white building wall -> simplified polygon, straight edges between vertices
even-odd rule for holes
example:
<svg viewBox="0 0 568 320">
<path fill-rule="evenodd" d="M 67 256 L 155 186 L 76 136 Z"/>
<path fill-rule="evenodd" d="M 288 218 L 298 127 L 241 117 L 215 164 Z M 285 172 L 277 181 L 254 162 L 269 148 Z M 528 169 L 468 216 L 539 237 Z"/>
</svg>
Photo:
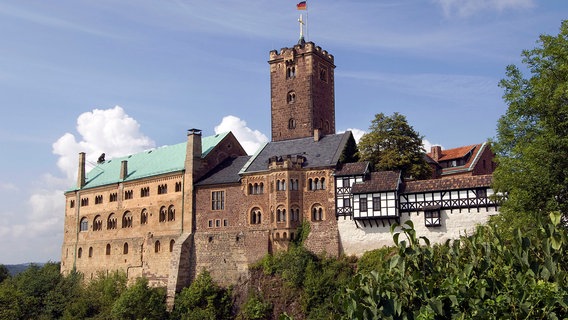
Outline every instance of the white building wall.
<svg viewBox="0 0 568 320">
<path fill-rule="evenodd" d="M 417 237 L 425 236 L 429 239 L 431 243 L 442 243 L 449 239 L 456 239 L 461 235 L 472 234 L 477 225 L 486 223 L 490 215 L 494 215 L 499 212 L 493 206 L 487 212 L 485 208 L 480 208 L 479 213 L 475 208 L 470 210 L 464 209 L 460 212 L 456 209 L 452 210 L 441 210 L 441 226 L 435 227 L 426 227 L 424 221 L 424 212 L 401 213 L 400 223 L 402 224 L 409 219 L 413 222 Z M 380 220 L 378 228 L 373 221 L 366 221 L 367 226 L 363 227 L 362 221 L 358 221 L 359 229 L 355 223 L 355 221 L 348 218 L 339 217 L 338 222 L 338 226 L 340 238 L 340 244 L 344 254 L 360 256 L 367 251 L 394 245 L 390 231 L 390 226 L 385 220 L 385 227 Z M 404 236 L 400 235 L 399 240 L 405 240 Z M 368 225 L 373 222 L 373 227 Z"/>
</svg>

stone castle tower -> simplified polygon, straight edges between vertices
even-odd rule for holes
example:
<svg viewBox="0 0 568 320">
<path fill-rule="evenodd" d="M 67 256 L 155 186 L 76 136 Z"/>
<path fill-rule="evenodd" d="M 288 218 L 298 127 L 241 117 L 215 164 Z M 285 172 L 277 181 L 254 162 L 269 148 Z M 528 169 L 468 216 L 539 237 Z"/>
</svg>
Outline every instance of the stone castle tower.
<svg viewBox="0 0 568 320">
<path fill-rule="evenodd" d="M 317 46 L 312 42 L 304 42 L 302 38 L 299 43 L 291 48 L 282 48 L 279 53 L 275 50 L 271 51 L 269 60 L 270 68 L 271 92 L 271 117 L 272 141 L 280 141 L 314 136 L 314 134 L 326 135 L 335 133 L 334 64 L 334 56 Z"/>
</svg>

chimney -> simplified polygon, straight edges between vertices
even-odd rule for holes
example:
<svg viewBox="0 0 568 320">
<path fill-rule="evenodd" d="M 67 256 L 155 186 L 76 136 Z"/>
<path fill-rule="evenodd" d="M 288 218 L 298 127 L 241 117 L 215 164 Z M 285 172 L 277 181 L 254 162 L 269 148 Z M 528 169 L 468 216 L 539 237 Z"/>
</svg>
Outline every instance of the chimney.
<svg viewBox="0 0 568 320">
<path fill-rule="evenodd" d="M 84 152 L 80 152 L 79 155 L 78 177 L 77 182 L 77 188 L 80 189 L 84 187 L 86 182 L 85 164 L 86 160 L 86 155 Z"/>
<path fill-rule="evenodd" d="M 195 181 L 200 178 L 203 170 L 203 159 L 201 158 L 202 154 L 202 133 L 200 129 L 189 129 L 188 132 L 186 151 L 185 169 L 187 174 L 191 174 L 191 181 Z"/>
<path fill-rule="evenodd" d="M 320 129 L 316 128 L 315 130 L 314 128 L 314 141 L 317 142 L 321 139 L 322 133 L 321 134 Z"/>
<path fill-rule="evenodd" d="M 192 154 L 194 159 L 195 158 L 201 158 L 202 150 L 202 136 L 201 131 L 202 130 L 193 128 L 188 130 L 188 149 Z M 190 147 L 191 145 L 191 149 L 189 149 Z"/>
<path fill-rule="evenodd" d="M 437 145 L 435 145 L 431 147 L 431 158 L 436 161 L 437 161 L 441 158 L 442 154 L 442 151 L 441 146 Z"/>
<path fill-rule="evenodd" d="M 120 178 L 121 180 L 125 180 L 127 178 L 128 174 L 127 164 L 128 162 L 127 160 L 123 160 L 121 161 Z"/>
</svg>

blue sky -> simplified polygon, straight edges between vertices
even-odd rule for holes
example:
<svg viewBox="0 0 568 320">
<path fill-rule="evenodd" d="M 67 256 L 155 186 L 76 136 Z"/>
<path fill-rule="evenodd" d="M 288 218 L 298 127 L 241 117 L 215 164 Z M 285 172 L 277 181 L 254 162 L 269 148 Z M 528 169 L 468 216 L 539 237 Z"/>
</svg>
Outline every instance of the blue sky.
<svg viewBox="0 0 568 320">
<path fill-rule="evenodd" d="M 64 190 L 74 184 L 78 152 L 85 151 L 92 162 L 102 151 L 111 157 L 184 141 L 188 128 L 200 128 L 207 135 L 232 129 L 248 151 L 270 136 L 269 50 L 295 45 L 299 32 L 296 2 L 287 0 L 229 1 L 150 0 L 96 1 L 61 0 L 56 3 L 41 1 L 0 1 L 0 149 L 2 153 L 0 160 L 0 263 L 59 261 L 63 234 Z M 496 120 L 506 111 L 497 82 L 504 77 L 506 64 L 521 64 L 521 50 L 535 48 L 539 34 L 557 34 L 568 8 L 567 1 L 505 0 L 387 0 L 318 1 L 309 1 L 307 38 L 335 56 L 336 131 L 351 129 L 358 133 L 366 130 L 376 113 L 402 113 L 427 142 L 449 148 L 482 142 L 495 135 Z"/>
</svg>

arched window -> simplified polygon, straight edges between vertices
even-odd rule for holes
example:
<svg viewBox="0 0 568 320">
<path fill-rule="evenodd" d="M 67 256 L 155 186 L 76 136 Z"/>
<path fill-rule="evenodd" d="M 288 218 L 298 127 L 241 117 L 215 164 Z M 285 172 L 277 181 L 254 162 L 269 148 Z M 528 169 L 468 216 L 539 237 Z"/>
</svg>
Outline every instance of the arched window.
<svg viewBox="0 0 568 320">
<path fill-rule="evenodd" d="M 88 231 L 88 219 L 85 217 L 83 217 L 80 221 L 80 231 Z"/>
<path fill-rule="evenodd" d="M 296 127 L 296 120 L 294 118 L 290 118 L 289 121 L 288 125 L 288 129 L 295 129 Z"/>
<path fill-rule="evenodd" d="M 160 251 L 160 242 L 158 239 L 155 243 L 155 253 L 159 253 Z"/>
<path fill-rule="evenodd" d="M 313 190 L 318 190 L 319 188 L 319 179 L 317 178 L 316 177 L 313 181 L 312 191 Z"/>
<path fill-rule="evenodd" d="M 111 253 L 111 245 L 109 244 L 106 245 L 106 249 L 105 251 L 106 255 L 110 255 Z"/>
<path fill-rule="evenodd" d="M 295 66 L 288 66 L 286 69 L 286 77 L 287 79 L 291 79 L 295 77 L 296 73 Z"/>
<path fill-rule="evenodd" d="M 77 257 L 80 258 L 82 257 L 82 248 L 80 247 L 78 248 Z"/>
<path fill-rule="evenodd" d="M 283 239 L 287 239 L 287 233 L 285 232 L 283 232 Z"/>
<path fill-rule="evenodd" d="M 103 221 L 100 215 L 98 215 L 94 218 L 93 223 L 93 231 L 98 231 L 102 230 L 103 222 Z"/>
<path fill-rule="evenodd" d="M 259 194 L 263 194 L 264 190 L 264 186 L 262 182 L 260 183 L 259 184 Z"/>
<path fill-rule="evenodd" d="M 115 213 L 111 213 L 108 218 L 107 221 L 107 229 L 109 230 L 118 228 L 117 227 L 117 220 L 115 215 L 113 214 Z"/>
<path fill-rule="evenodd" d="M 252 183 L 249 183 L 248 187 L 249 191 L 249 195 L 255 194 L 254 193 L 254 189 Z"/>
<path fill-rule="evenodd" d="M 93 247 L 89 247 L 88 257 L 91 258 L 93 255 Z"/>
<path fill-rule="evenodd" d="M 324 215 L 323 208 L 320 206 L 322 205 L 314 205 L 312 209 L 312 221 L 320 221 L 324 220 Z"/>
<path fill-rule="evenodd" d="M 321 178 L 320 181 L 320 188 L 318 189 L 324 190 L 326 189 L 325 184 L 325 178 Z"/>
<path fill-rule="evenodd" d="M 169 252 L 173 252 L 173 248 L 174 248 L 175 241 L 173 239 L 170 241 L 169 248 Z"/>
<path fill-rule="evenodd" d="M 262 221 L 261 210 L 258 208 L 253 208 L 250 213 L 250 223 L 253 224 L 260 224 Z"/>
<path fill-rule="evenodd" d="M 140 224 L 142 224 L 143 225 L 148 223 L 148 212 L 146 208 L 142 209 L 140 216 Z"/>
<path fill-rule="evenodd" d="M 289 93 L 288 91 L 287 98 L 287 102 L 288 104 L 292 104 L 295 103 L 296 97 L 296 95 L 294 91 L 290 91 Z"/>
<path fill-rule="evenodd" d="M 310 179 L 308 179 L 308 190 L 313 190 L 313 181 L 310 177 Z"/>
<path fill-rule="evenodd" d="M 128 243 L 124 243 L 123 248 L 123 254 L 128 254 Z"/>
<path fill-rule="evenodd" d="M 175 221 L 175 209 L 174 205 L 170 205 L 168 209 L 168 221 Z"/>
<path fill-rule="evenodd" d="M 166 207 L 164 206 L 163 205 L 160 209 L 159 216 L 159 222 L 164 222 L 166 221 L 167 211 Z"/>
<path fill-rule="evenodd" d="M 132 226 L 132 215 L 130 211 L 126 211 L 123 215 L 122 220 L 122 228 L 131 228 Z"/>
</svg>

